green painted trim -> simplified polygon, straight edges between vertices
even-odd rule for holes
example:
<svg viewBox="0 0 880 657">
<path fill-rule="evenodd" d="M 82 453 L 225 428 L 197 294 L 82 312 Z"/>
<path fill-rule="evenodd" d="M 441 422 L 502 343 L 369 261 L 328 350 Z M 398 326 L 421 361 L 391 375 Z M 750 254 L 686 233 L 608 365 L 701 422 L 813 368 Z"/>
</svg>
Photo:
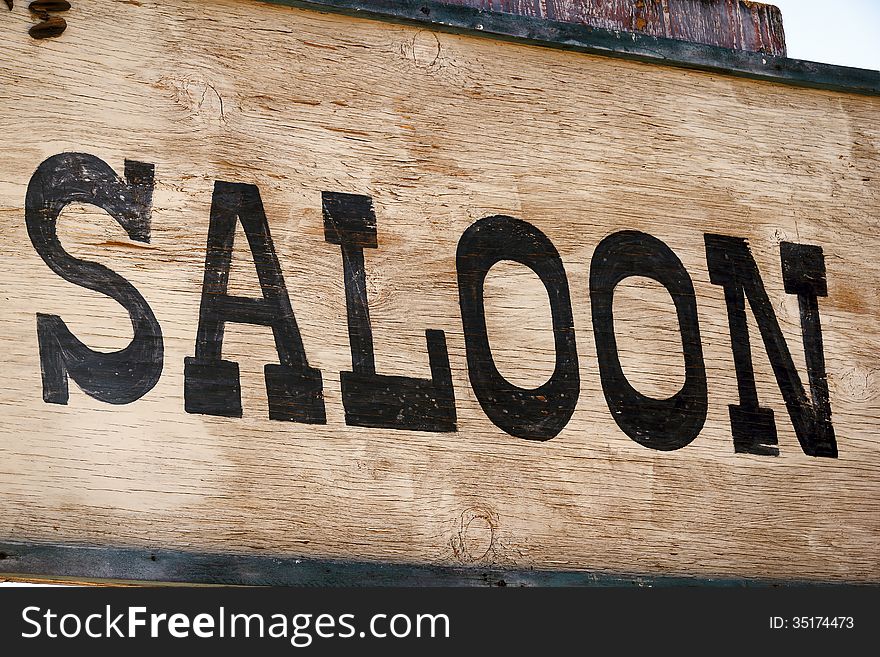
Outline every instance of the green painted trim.
<svg viewBox="0 0 880 657">
<path fill-rule="evenodd" d="M 505 13 L 484 10 L 432 1 L 396 0 L 261 0 L 269 3 L 430 27 L 435 30 L 467 34 L 633 60 L 663 65 L 696 69 L 790 85 L 869 95 L 880 95 L 880 71 L 833 65 L 730 49 L 709 45 Z"/>
<path fill-rule="evenodd" d="M 447 566 L 359 561 L 325 560 L 286 556 L 196 553 L 162 549 L 116 548 L 7 542 L 0 544 L 0 572 L 14 577 L 234 585 L 316 586 L 394 586 L 398 587 L 525 586 L 654 587 L 685 586 L 741 587 L 806 586 L 837 586 L 831 582 L 667 576 L 571 571 L 505 569 L 489 566 Z"/>
</svg>

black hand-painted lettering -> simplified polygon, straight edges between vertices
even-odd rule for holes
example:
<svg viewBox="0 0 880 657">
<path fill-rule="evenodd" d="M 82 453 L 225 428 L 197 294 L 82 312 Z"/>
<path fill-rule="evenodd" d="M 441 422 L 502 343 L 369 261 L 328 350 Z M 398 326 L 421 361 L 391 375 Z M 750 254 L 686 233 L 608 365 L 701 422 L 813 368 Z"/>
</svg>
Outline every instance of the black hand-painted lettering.
<svg viewBox="0 0 880 657">
<path fill-rule="evenodd" d="M 616 423 L 633 440 L 646 447 L 662 451 L 672 451 L 686 446 L 698 436 L 706 419 L 708 407 L 707 382 L 698 322 L 696 299 L 691 278 L 675 253 L 662 241 L 650 235 L 636 231 L 622 231 L 606 237 L 597 247 L 591 262 L 590 285 L 592 316 L 601 381 L 606 401 Z M 655 280 L 666 288 L 674 303 L 678 319 L 684 357 L 685 379 L 683 387 L 669 399 L 656 399 L 641 394 L 629 383 L 622 369 L 614 330 L 613 305 L 615 287 L 623 280 L 633 276 L 642 276 Z"/>
<path fill-rule="evenodd" d="M 494 424 L 513 436 L 530 440 L 549 440 L 559 434 L 573 414 L 579 395 L 580 383 L 573 317 L 567 278 L 560 255 L 550 240 L 536 227 L 524 221 L 500 215 L 482 219 L 471 225 L 460 238 L 456 256 L 460 302 L 470 381 L 483 410 Z M 494 362 L 487 334 L 484 300 L 484 282 L 491 267 L 503 260 L 518 262 L 532 269 L 543 282 L 549 296 L 556 355 L 554 372 L 546 382 L 536 389 L 523 389 L 508 382 L 499 372 Z"/>
<path fill-rule="evenodd" d="M 234 417 L 242 417 L 239 370 L 237 363 L 222 359 L 222 346 L 226 322 L 246 323 L 271 327 L 280 364 L 265 364 L 264 369 L 270 419 L 315 424 L 326 424 L 321 371 L 309 365 L 273 243 L 259 191 L 257 186 L 217 181 L 213 193 L 195 357 L 185 358 L 185 409 L 189 413 Z M 262 299 L 228 295 L 228 287 L 236 221 L 241 221 L 253 258 L 262 292 Z"/>
<path fill-rule="evenodd" d="M 781 244 L 782 271 L 786 293 L 798 295 L 802 330 L 811 397 L 806 394 L 747 241 L 736 237 L 707 234 L 704 239 L 711 282 L 724 288 L 740 403 L 729 407 L 735 452 L 778 456 L 778 440 L 772 409 L 761 407 L 758 401 L 745 308 L 747 298 L 757 323 L 764 345 L 803 453 L 811 456 L 836 458 L 838 453 L 832 421 L 817 296 L 827 296 L 824 257 L 820 247 L 788 243 Z"/>
<path fill-rule="evenodd" d="M 107 163 L 91 155 L 80 153 L 63 153 L 46 159 L 31 177 L 26 194 L 25 215 L 28 233 L 34 247 L 52 271 L 71 283 L 109 296 L 128 311 L 133 330 L 132 342 L 122 350 L 108 353 L 91 350 L 73 335 L 58 315 L 37 314 L 37 329 L 44 399 L 47 403 L 68 404 L 68 374 L 85 393 L 96 399 L 113 404 L 127 404 L 141 398 L 155 386 L 163 369 L 163 341 L 160 327 L 150 307 L 136 288 L 124 278 L 103 265 L 73 257 L 64 250 L 57 236 L 57 220 L 63 209 L 70 203 L 82 203 L 97 206 L 111 215 L 134 241 L 150 242 L 150 219 L 154 181 L 154 165 L 126 160 L 125 179 L 120 178 Z"/>
<path fill-rule="evenodd" d="M 349 335 L 353 370 L 340 372 L 343 403 L 347 424 L 353 426 L 444 432 L 456 432 L 456 412 L 449 360 L 444 331 L 427 329 L 426 336 L 431 379 L 376 374 L 375 357 L 366 286 L 366 274 L 363 248 L 378 248 L 376 217 L 370 197 L 342 193 L 322 192 L 322 202 L 326 241 L 340 246 L 342 254 Z"/>
</svg>

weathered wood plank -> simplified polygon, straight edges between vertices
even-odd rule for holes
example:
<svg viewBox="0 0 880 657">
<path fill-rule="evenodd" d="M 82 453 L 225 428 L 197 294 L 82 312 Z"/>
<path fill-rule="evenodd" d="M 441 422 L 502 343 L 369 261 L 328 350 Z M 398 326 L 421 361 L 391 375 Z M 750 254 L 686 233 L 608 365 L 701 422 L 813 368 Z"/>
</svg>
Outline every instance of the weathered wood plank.
<svg viewBox="0 0 880 657">
<path fill-rule="evenodd" d="M 743 0 L 446 0 L 449 4 L 460 5 L 566 22 L 572 22 L 614 30 L 620 30 L 774 55 L 785 56 L 786 49 L 782 15 L 776 6 Z"/>
<path fill-rule="evenodd" d="M 878 582 L 880 464 L 877 327 L 880 272 L 876 261 L 880 172 L 877 98 L 802 89 L 250 2 L 114 4 L 83 0 L 63 37 L 36 43 L 20 29 L 30 21 L 18 8 L 0 26 L 2 153 L 0 164 L 0 339 L 4 376 L 0 383 L 0 523 L 9 542 L 53 543 L 473 567 Z M 554 243 L 567 275 L 577 356 L 577 404 L 557 436 L 541 443 L 505 433 L 476 394 L 462 321 L 460 239 L 479 219 L 504 214 L 528 222 Z M 658 451 L 627 435 L 608 405 L 597 361 L 610 351 L 597 343 L 591 282 L 597 245 L 619 231 L 642 231 L 662 240 L 684 265 L 693 283 L 707 388 L 705 421 L 696 439 L 676 451 Z M 67 404 L 45 403 L 36 315 L 56 315 L 90 348 L 111 353 L 133 339 L 129 313 L 105 294 L 65 281 L 36 252 L 25 221 L 29 181 L 40 163 L 60 153 L 88 153 L 123 175 L 125 159 L 155 165 L 148 235 L 127 231 L 96 205 L 73 203 L 60 214 L 57 234 L 66 253 L 112 268 L 142 294 L 163 330 L 163 369 L 156 385 L 134 403 L 113 405 L 89 396 L 71 377 Z M 240 364 L 241 418 L 185 411 L 185 359 L 195 357 L 210 215 L 216 181 L 257 185 L 309 365 L 321 371 L 325 424 L 271 421 L 264 366 L 280 360 L 270 328 L 230 322 L 222 346 L 222 359 Z M 784 289 L 780 242 L 822 247 L 828 295 L 817 298 L 838 458 L 808 457 L 798 439 L 751 310 L 746 310 L 759 401 L 775 411 L 779 457 L 735 453 L 728 406 L 739 401 L 725 293 L 708 271 L 705 234 L 746 237 L 803 385 L 809 390 L 798 297 Z M 364 288 L 367 294 L 377 373 L 430 378 L 427 329 L 445 332 L 457 432 L 371 428 L 347 423 L 340 374 L 353 369 L 341 247 L 327 230 L 323 191 L 372 197 L 379 248 L 364 248 Z M 540 387 L 555 371 L 555 342 L 548 291 L 529 267 L 503 260 L 486 277 L 486 329 L 499 373 L 524 390 Z M 624 374 L 635 389 L 658 400 L 675 394 L 686 380 L 679 321 L 668 292 L 657 282 L 637 277 L 621 281 L 614 296 L 614 332 Z M 261 296 L 249 244 L 237 226 L 229 294 Z M 62 187 L 35 184 L 34 195 Z"/>
</svg>

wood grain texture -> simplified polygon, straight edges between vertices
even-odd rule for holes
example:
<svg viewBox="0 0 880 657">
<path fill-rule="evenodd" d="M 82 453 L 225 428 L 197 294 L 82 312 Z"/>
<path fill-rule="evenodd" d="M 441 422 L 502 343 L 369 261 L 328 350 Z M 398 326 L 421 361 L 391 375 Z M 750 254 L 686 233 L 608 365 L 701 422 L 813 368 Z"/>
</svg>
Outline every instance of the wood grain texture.
<svg viewBox="0 0 880 657">
<path fill-rule="evenodd" d="M 135 3 L 80 0 L 69 14 L 70 28 L 58 39 L 35 43 L 22 30 L 29 17 L 18 7 L 0 26 L 0 110 L 4 119 L 0 165 L 0 514 L 3 540 L 458 565 L 683 575 L 880 582 L 880 407 L 878 218 L 880 214 L 880 100 L 518 45 L 244 1 Z M 570 287 L 580 367 L 580 397 L 572 419 L 552 441 L 532 442 L 508 436 L 486 418 L 469 383 L 454 259 L 459 237 L 475 220 L 500 213 L 529 221 L 551 239 L 563 259 Z M 663 453 L 640 446 L 620 431 L 605 403 L 598 373 L 589 294 L 590 260 L 598 242 L 619 230 L 642 230 L 664 241 L 685 264 L 696 292 L 709 392 L 708 418 L 697 440 L 680 450 Z M 93 206 L 71 205 L 60 215 L 59 236 L 67 252 L 110 266 L 142 292 L 163 328 L 166 361 L 159 384 L 139 401 L 121 407 L 97 402 L 71 382 L 69 405 L 43 404 L 35 314 L 57 313 L 90 348 L 121 350 L 133 337 L 126 312 L 109 298 L 65 282 L 49 270 L 30 244 L 22 210 L 28 181 L 41 161 L 61 152 L 90 152 L 122 173 L 124 159 L 153 163 L 156 173 L 150 243 L 133 242 L 107 214 Z M 184 412 L 184 358 L 194 354 L 212 190 L 216 180 L 258 184 L 309 362 L 323 373 L 326 426 L 269 421 L 262 366 L 279 361 L 269 328 L 230 324 L 222 357 L 240 363 L 243 415 L 239 420 Z M 760 402 L 774 409 L 781 453 L 775 458 L 734 454 L 727 406 L 738 400 L 723 290 L 708 280 L 704 233 L 747 237 L 802 379 L 806 379 L 796 297 L 783 292 L 779 242 L 818 244 L 825 252 L 829 295 L 819 300 L 839 459 L 811 458 L 801 451 L 754 323 L 749 317 Z M 455 434 L 347 427 L 342 408 L 339 372 L 351 369 L 340 248 L 324 240 L 321 191 L 370 195 L 376 209 L 379 248 L 364 253 L 376 360 L 379 373 L 429 377 L 425 329 L 446 331 L 458 418 Z M 491 270 L 486 283 L 487 329 L 500 372 L 520 386 L 538 385 L 552 372 L 554 356 L 547 292 L 530 269 L 505 261 Z M 615 326 L 624 372 L 637 390 L 660 397 L 674 393 L 684 379 L 680 336 L 668 293 L 649 279 L 628 279 L 615 296 Z M 256 297 L 260 290 L 246 241 L 238 234 L 229 292 Z"/>
<path fill-rule="evenodd" d="M 785 56 L 786 46 L 782 15 L 776 6 L 742 0 L 446 0 L 448 4 L 461 5 L 567 22 L 573 22 L 608 29 L 639 33 L 774 55 Z"/>
</svg>

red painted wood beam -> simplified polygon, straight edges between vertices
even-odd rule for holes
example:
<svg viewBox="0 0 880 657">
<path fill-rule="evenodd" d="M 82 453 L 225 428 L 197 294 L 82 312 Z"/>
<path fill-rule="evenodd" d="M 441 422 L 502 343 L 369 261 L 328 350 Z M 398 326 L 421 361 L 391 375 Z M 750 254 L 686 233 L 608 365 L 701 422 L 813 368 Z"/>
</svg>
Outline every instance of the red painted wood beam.
<svg viewBox="0 0 880 657">
<path fill-rule="evenodd" d="M 785 39 L 781 11 L 775 6 L 744 0 L 442 0 L 447 3 L 566 22 L 574 22 L 596 27 L 633 32 L 742 50 L 786 56 Z"/>
</svg>

